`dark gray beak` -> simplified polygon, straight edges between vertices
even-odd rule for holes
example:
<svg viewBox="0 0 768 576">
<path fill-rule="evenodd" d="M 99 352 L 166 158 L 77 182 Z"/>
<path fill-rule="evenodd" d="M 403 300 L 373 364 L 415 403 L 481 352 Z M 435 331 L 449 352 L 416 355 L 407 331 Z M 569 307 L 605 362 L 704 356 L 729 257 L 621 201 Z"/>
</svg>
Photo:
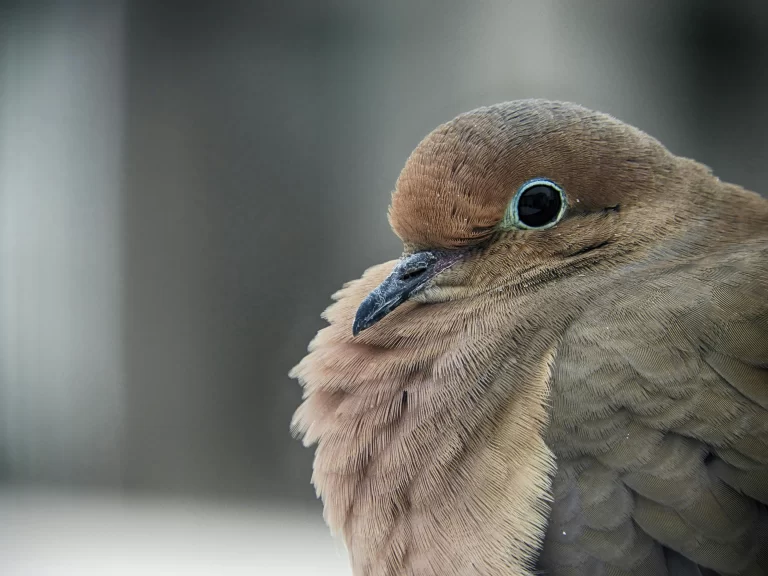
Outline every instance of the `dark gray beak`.
<svg viewBox="0 0 768 576">
<path fill-rule="evenodd" d="M 428 282 L 441 272 L 460 260 L 463 253 L 456 251 L 449 252 L 441 251 L 421 251 L 401 258 L 389 276 L 365 298 L 359 307 L 353 325 L 353 335 L 356 336 L 362 331 L 373 325 L 409 298 L 422 290 Z"/>
</svg>

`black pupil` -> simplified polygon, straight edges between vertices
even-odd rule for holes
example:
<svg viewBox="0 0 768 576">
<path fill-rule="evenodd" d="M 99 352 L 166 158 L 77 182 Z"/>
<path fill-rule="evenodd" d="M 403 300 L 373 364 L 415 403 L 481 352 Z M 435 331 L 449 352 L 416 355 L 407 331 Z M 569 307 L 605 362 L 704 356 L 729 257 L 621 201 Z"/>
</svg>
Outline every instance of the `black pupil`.
<svg viewBox="0 0 768 576">
<path fill-rule="evenodd" d="M 540 227 L 551 223 L 556 219 L 561 210 L 562 202 L 559 192 L 550 186 L 542 185 L 535 185 L 523 191 L 518 201 L 518 217 L 520 221 L 527 226 L 532 227 Z"/>
</svg>

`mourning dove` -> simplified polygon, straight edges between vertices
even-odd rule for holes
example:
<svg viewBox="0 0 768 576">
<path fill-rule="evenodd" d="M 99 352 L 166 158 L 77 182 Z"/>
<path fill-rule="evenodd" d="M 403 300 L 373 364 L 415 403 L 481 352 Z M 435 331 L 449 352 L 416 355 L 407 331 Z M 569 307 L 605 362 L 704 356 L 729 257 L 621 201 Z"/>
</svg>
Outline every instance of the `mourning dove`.
<svg viewBox="0 0 768 576">
<path fill-rule="evenodd" d="M 300 380 L 305 394 L 292 424 L 306 444 L 316 444 L 313 479 L 332 530 L 343 537 L 356 576 L 553 575 L 768 575 L 768 200 L 717 178 L 702 164 L 674 155 L 650 136 L 607 115 L 566 103 L 526 99 L 464 113 L 427 135 L 408 159 L 394 191 L 388 219 L 405 247 L 401 259 L 373 267 L 341 289 L 323 315 L 330 325 L 319 332 L 292 376 Z"/>
</svg>

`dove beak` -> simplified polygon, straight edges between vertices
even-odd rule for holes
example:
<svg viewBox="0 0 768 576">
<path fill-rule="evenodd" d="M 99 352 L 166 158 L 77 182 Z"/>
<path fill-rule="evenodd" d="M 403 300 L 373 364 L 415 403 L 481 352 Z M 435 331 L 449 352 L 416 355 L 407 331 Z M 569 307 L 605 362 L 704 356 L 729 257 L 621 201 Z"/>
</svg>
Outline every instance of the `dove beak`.
<svg viewBox="0 0 768 576">
<path fill-rule="evenodd" d="M 463 253 L 458 251 L 427 251 L 418 252 L 402 257 L 398 262 L 389 276 L 363 300 L 357 311 L 353 325 L 353 335 L 357 336 L 360 332 L 372 326 L 412 296 L 422 291 L 425 287 L 434 277 L 454 264 L 462 258 Z"/>
</svg>

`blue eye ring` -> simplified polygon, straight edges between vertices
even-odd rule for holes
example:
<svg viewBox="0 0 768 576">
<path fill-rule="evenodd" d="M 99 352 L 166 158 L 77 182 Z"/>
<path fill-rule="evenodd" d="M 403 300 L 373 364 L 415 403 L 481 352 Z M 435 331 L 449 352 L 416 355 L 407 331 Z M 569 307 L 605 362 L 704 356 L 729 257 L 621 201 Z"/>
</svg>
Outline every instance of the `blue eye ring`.
<svg viewBox="0 0 768 576">
<path fill-rule="evenodd" d="M 555 225 L 563 218 L 568 206 L 566 194 L 562 188 L 554 182 L 545 178 L 535 178 L 524 183 L 518 190 L 510 202 L 500 223 L 501 228 L 507 230 L 513 229 L 536 230 L 540 230 L 549 228 Z M 551 189 L 557 192 L 560 200 L 560 206 L 559 210 L 553 218 L 546 223 L 540 226 L 531 226 L 521 221 L 519 215 L 519 202 L 524 193 L 537 186 L 543 186 Z"/>
</svg>

